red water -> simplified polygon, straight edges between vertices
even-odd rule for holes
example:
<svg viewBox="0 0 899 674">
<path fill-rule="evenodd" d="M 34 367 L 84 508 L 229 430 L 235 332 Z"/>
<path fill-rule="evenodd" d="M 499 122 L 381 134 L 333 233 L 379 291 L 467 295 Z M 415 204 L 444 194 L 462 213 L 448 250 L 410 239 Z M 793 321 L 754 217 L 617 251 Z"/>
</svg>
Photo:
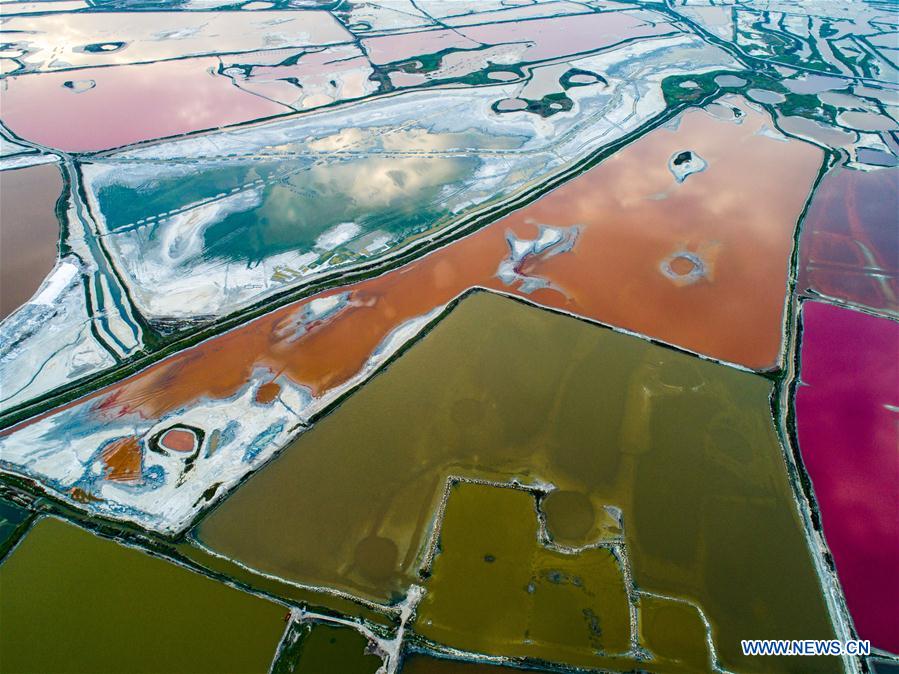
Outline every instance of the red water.
<svg viewBox="0 0 899 674">
<path fill-rule="evenodd" d="M 177 428 L 168 430 L 160 439 L 159 443 L 163 448 L 179 452 L 191 452 L 195 447 L 196 441 L 196 437 L 193 432 L 186 430 Z"/>
</svg>

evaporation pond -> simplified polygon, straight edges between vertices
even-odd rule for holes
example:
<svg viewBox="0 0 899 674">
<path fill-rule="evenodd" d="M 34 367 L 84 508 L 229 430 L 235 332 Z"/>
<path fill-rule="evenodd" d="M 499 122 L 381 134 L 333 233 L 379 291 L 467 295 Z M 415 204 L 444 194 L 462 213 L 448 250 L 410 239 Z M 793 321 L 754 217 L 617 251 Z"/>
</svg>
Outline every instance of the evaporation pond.
<svg viewBox="0 0 899 674">
<path fill-rule="evenodd" d="M 738 644 L 744 638 L 830 638 L 832 632 L 772 422 L 769 380 L 482 291 L 464 299 L 427 335 L 293 443 L 206 518 L 196 534 L 204 544 L 251 567 L 289 580 L 337 588 L 380 601 L 395 599 L 415 582 L 448 476 L 554 485 L 561 491 L 577 493 L 550 508 L 549 529 L 571 546 L 623 534 L 630 552 L 636 585 L 642 590 L 687 598 L 702 608 L 714 627 L 719 656 L 727 667 L 747 668 Z M 838 661 L 805 659 L 805 671 L 833 668 Z M 771 658 L 763 663 L 768 671 L 788 670 L 796 664 Z M 470 526 L 492 527 L 486 513 Z"/>
<path fill-rule="evenodd" d="M 137 673 L 268 672 L 284 628 L 285 607 L 242 592 L 132 548 L 124 547 L 54 518 L 40 519 L 0 567 L 0 660 L 4 672 L 83 672 L 116 674 L 124 670 Z"/>
<path fill-rule="evenodd" d="M 59 235 L 59 225 L 55 212 L 55 206 L 63 187 L 59 168 L 54 162 L 30 167 L 4 171 L 0 175 L 0 264 L 0 319 L 4 318 L 32 296 L 56 263 Z"/>
</svg>

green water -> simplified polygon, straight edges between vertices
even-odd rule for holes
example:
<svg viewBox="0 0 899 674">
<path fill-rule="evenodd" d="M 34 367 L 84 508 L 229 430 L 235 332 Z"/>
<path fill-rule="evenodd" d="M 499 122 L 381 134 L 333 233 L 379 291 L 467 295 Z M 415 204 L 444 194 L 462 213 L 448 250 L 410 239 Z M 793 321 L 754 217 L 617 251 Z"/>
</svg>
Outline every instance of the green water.
<svg viewBox="0 0 899 674">
<path fill-rule="evenodd" d="M 613 552 L 605 548 L 589 549 L 575 555 L 546 549 L 539 541 L 534 496 L 521 490 L 475 484 L 458 484 L 453 486 L 440 536 L 441 553 L 437 556 L 425 596 L 418 609 L 415 630 L 431 640 L 475 652 L 552 660 L 588 667 L 593 665 L 596 653 L 622 653 L 629 649 L 628 604 L 624 580 Z"/>
<path fill-rule="evenodd" d="M 127 163 L 117 166 L 111 177 L 98 182 L 95 188 L 96 197 L 107 226 L 112 232 L 144 219 L 214 197 L 258 180 L 269 182 L 287 170 L 300 170 L 312 162 L 295 159 L 287 169 L 284 161 L 238 160 L 198 163 L 180 163 L 172 162 L 160 165 L 153 175 L 142 181 L 136 180 Z"/>
<path fill-rule="evenodd" d="M 7 541 L 28 518 L 30 514 L 27 510 L 23 509 L 8 501 L 0 499 L 0 550 L 6 545 Z"/>
<path fill-rule="evenodd" d="M 576 496 L 547 500 L 547 531 L 567 545 L 583 545 L 624 533 L 638 589 L 688 600 L 702 609 L 712 625 L 714 641 L 723 665 L 744 671 L 825 671 L 839 669 L 838 659 L 746 659 L 740 653 L 741 638 L 830 638 L 833 634 L 793 499 L 769 409 L 770 381 L 487 293 L 468 297 L 427 336 L 294 443 L 202 522 L 197 535 L 204 543 L 255 568 L 292 580 L 330 586 L 382 600 L 399 597 L 411 583 L 421 583 L 418 572 L 448 475 L 551 484 Z M 488 513 L 471 520 L 472 539 L 497 527 Z M 446 639 L 463 641 L 466 610 L 453 610 L 459 634 L 454 639 L 448 618 Z M 685 663 L 696 658 L 692 641 L 674 658 Z M 495 652 L 509 644 L 497 626 Z M 495 602 L 496 622 L 506 615 L 506 604 Z M 661 655 L 668 645 L 655 638 Z M 560 644 L 559 660 L 568 657 Z"/>
<path fill-rule="evenodd" d="M 295 634 L 296 640 L 281 656 L 273 669 L 272 674 L 373 674 L 382 666 L 382 659 L 374 654 L 366 653 L 367 639 L 358 632 L 350 628 L 327 624 L 300 624 Z"/>
<path fill-rule="evenodd" d="M 318 237 L 340 223 L 355 223 L 360 228 L 356 240 L 328 251 L 319 249 L 321 265 L 332 255 L 340 256 L 333 264 L 381 253 L 375 238 L 395 246 L 420 233 L 445 224 L 452 217 L 451 206 L 468 189 L 483 163 L 477 151 L 516 148 L 524 139 L 514 136 L 491 136 L 475 131 L 460 133 L 431 133 L 422 128 L 395 130 L 349 128 L 330 137 L 273 148 L 282 157 L 272 160 L 263 153 L 224 160 L 205 159 L 164 164 L 150 177 L 145 167 L 126 165 L 97 179 L 94 189 L 108 228 L 118 237 L 133 229 L 145 250 L 166 246 L 159 254 L 183 264 L 203 260 L 245 261 L 251 266 L 277 253 L 314 251 Z M 202 250 L 191 250 L 187 260 L 179 249 L 185 243 L 164 232 L 166 218 L 151 220 L 160 214 L 219 197 L 231 205 L 202 228 Z M 135 224 L 149 217 L 151 222 Z"/>
<path fill-rule="evenodd" d="M 35 525 L 0 567 L 0 672 L 45 674 L 64 672 L 100 674 L 124 672 L 201 674 L 268 672 L 284 628 L 285 608 L 226 586 L 139 551 L 104 540 L 61 520 L 45 517 Z"/>
<path fill-rule="evenodd" d="M 114 184 L 102 187 L 97 194 L 110 229 L 119 230 L 141 218 L 199 201 L 259 179 L 265 182 L 256 198 L 247 199 L 245 205 L 231 210 L 203 230 L 203 249 L 199 259 L 244 260 L 254 264 L 270 256 L 289 251 L 307 252 L 314 249 L 317 237 L 339 223 L 356 222 L 362 233 L 379 231 L 396 242 L 434 226 L 449 214 L 442 202 L 444 187 L 451 187 L 450 194 L 462 188 L 480 164 L 479 159 L 468 157 L 429 158 L 417 157 L 404 159 L 360 158 L 351 162 L 312 167 L 310 162 L 302 162 L 291 168 L 275 171 L 278 166 L 245 162 L 230 166 L 211 166 L 190 180 L 177 176 L 154 180 L 151 187 L 138 190 Z M 144 225 L 136 229 L 148 246 L 164 246 L 155 225 Z M 340 247 L 344 254 L 357 252 L 351 247 Z"/>
</svg>

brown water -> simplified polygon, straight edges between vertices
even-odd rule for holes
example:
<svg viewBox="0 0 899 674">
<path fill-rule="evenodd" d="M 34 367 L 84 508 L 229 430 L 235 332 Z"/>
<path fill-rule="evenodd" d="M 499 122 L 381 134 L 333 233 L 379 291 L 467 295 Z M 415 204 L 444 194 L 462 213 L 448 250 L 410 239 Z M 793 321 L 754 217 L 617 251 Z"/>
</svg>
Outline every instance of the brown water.
<svg viewBox="0 0 899 674">
<path fill-rule="evenodd" d="M 0 668 L 3 672 L 78 673 L 160 672 L 193 674 L 267 672 L 285 627 L 286 608 L 242 592 L 136 550 L 114 544 L 58 519 L 41 519 L 0 567 Z"/>
<path fill-rule="evenodd" d="M 616 536 L 615 519 L 604 506 L 622 509 L 621 523 L 638 589 L 689 599 L 708 615 L 722 662 L 747 670 L 790 671 L 796 663 L 767 659 L 761 665 L 740 657 L 740 638 L 826 638 L 832 634 L 792 496 L 770 414 L 771 383 L 761 377 L 697 359 L 626 336 L 486 293 L 467 299 L 421 341 L 289 447 L 200 524 L 198 534 L 205 544 L 250 566 L 292 580 L 335 587 L 383 601 L 404 592 L 417 576 L 448 475 L 551 484 L 579 495 L 551 508 L 547 517 L 548 531 L 579 545 Z M 496 528 L 487 512 L 470 520 L 472 542 Z M 839 662 L 802 659 L 803 672 L 836 667 Z M 462 605 L 452 619 L 470 618 L 471 612 Z"/>
<path fill-rule="evenodd" d="M 55 204 L 62 191 L 62 178 L 57 164 L 44 164 L 36 166 L 0 172 L 0 320 L 31 298 L 56 262 L 60 235 L 59 224 L 55 214 Z"/>
</svg>

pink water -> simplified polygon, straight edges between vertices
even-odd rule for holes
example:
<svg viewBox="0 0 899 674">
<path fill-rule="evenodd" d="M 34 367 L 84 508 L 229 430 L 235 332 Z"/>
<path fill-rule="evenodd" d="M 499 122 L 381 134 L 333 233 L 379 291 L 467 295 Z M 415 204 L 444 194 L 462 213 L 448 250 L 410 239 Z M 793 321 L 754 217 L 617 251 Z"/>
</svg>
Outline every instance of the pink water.
<svg viewBox="0 0 899 674">
<path fill-rule="evenodd" d="M 227 76 L 213 74 L 219 63 L 217 58 L 192 58 L 141 65 L 114 66 L 22 75 L 8 78 L 3 96 L 2 120 L 20 137 L 54 148 L 72 152 L 97 151 L 148 140 L 234 124 L 291 111 L 287 107 L 238 89 Z M 94 87 L 79 92 L 63 85 L 70 80 L 82 88 L 94 81 Z"/>
<path fill-rule="evenodd" d="M 819 504 L 825 537 L 832 553 L 848 605 L 860 637 L 885 650 L 899 652 L 899 484 L 899 323 L 820 302 L 806 302 L 803 307 L 803 329 L 801 355 L 801 381 L 796 400 L 799 446 Z"/>
</svg>

